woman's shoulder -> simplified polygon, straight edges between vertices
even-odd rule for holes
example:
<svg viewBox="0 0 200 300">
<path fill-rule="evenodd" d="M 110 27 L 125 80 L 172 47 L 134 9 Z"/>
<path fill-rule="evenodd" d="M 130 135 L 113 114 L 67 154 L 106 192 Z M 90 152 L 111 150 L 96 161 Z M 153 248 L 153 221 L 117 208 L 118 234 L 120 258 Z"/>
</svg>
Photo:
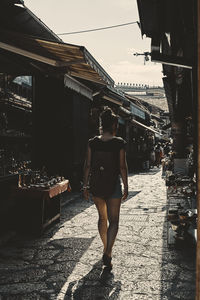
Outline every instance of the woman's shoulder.
<svg viewBox="0 0 200 300">
<path fill-rule="evenodd" d="M 125 147 L 127 143 L 126 142 L 123 138 L 116 136 L 115 136 L 111 139 L 109 141 L 105 142 L 101 140 L 100 136 L 97 136 L 90 138 L 88 142 L 89 146 L 92 148 L 96 146 L 99 147 L 108 147 L 120 149 Z"/>
<path fill-rule="evenodd" d="M 115 136 L 114 139 L 117 141 L 122 142 L 126 142 L 123 138 L 119 136 Z"/>
<path fill-rule="evenodd" d="M 121 137 L 116 136 L 116 138 L 115 136 L 113 140 L 115 143 L 116 144 L 118 145 L 120 149 L 126 146 L 127 142 Z"/>
<path fill-rule="evenodd" d="M 97 144 L 95 143 L 99 141 L 99 136 L 95 136 L 91 138 L 88 140 L 88 143 L 90 147 L 94 145 L 95 144 Z"/>
</svg>

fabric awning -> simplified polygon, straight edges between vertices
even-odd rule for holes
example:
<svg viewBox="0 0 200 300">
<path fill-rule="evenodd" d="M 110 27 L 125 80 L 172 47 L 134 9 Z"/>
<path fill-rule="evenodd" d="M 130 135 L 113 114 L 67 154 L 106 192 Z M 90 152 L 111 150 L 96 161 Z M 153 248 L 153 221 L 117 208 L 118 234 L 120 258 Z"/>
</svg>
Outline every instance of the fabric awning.
<svg viewBox="0 0 200 300">
<path fill-rule="evenodd" d="M 92 90 L 88 88 L 88 87 L 83 84 L 79 82 L 75 79 L 68 75 L 65 75 L 64 78 L 64 86 L 69 88 L 73 90 L 82 95 L 91 100 L 93 100 Z"/>
<path fill-rule="evenodd" d="M 44 68 L 45 72 L 45 66 L 55 69 L 60 72 L 69 74 L 69 75 L 84 79 L 105 85 L 109 84 L 113 85 L 114 81 L 98 63 L 87 50 L 85 47 L 60 42 L 56 42 L 42 39 L 27 35 L 21 34 L 14 32 L 4 31 L 0 30 L 0 47 L 1 51 L 0 56 L 8 54 L 13 54 L 17 57 L 13 57 L 16 66 L 18 57 L 26 58 L 25 64 L 27 69 L 27 64 L 30 64 L 31 69 L 33 69 L 33 65 L 40 70 Z M 20 65 L 22 62 L 20 60 Z M 0 72 L 2 71 L 0 68 Z"/>
<path fill-rule="evenodd" d="M 122 105 L 124 100 L 126 99 L 122 92 L 121 92 L 113 87 L 109 86 L 105 86 L 101 92 L 101 95 L 103 99 L 107 100 L 116 104 L 120 106 Z"/>
<path fill-rule="evenodd" d="M 131 121 L 133 124 L 143 128 L 144 129 L 148 130 L 156 134 L 160 134 L 159 135 L 161 134 L 159 132 L 155 130 L 150 127 L 147 126 L 142 123 L 139 122 L 134 119 L 131 120 Z"/>
</svg>

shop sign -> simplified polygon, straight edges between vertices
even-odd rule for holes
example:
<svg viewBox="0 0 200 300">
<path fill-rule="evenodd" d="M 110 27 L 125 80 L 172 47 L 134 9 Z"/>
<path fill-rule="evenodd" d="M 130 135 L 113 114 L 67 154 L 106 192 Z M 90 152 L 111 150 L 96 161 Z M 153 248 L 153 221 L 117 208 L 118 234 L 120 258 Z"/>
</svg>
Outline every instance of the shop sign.
<svg viewBox="0 0 200 300">
<path fill-rule="evenodd" d="M 131 105 L 131 110 L 132 114 L 141 118 L 145 120 L 145 112 L 142 110 L 138 108 L 132 104 Z"/>
</svg>

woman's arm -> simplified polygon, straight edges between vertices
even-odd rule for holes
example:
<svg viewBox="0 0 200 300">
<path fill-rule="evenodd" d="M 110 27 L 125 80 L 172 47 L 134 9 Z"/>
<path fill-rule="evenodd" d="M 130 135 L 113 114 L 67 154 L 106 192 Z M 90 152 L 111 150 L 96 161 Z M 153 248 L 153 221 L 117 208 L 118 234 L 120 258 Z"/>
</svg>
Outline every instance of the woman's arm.
<svg viewBox="0 0 200 300">
<path fill-rule="evenodd" d="M 126 159 L 126 153 L 124 149 L 121 149 L 120 152 L 120 171 L 124 187 L 124 190 L 122 200 L 125 200 L 127 198 L 128 194 L 128 171 Z"/>
<path fill-rule="evenodd" d="M 88 200 L 89 198 L 88 182 L 89 178 L 91 163 L 91 149 L 88 144 L 88 146 L 86 155 L 85 164 L 84 162 L 84 167 L 83 184 L 83 194 L 85 199 Z"/>
</svg>

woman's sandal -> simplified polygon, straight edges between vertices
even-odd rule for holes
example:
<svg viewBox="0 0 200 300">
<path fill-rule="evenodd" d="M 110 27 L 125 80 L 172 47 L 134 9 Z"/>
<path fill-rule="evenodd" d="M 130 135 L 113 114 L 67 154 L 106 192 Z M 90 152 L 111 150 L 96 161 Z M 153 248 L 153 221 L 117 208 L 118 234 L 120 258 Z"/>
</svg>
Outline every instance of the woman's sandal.
<svg viewBox="0 0 200 300">
<path fill-rule="evenodd" d="M 103 264 L 110 270 L 112 270 L 112 262 L 111 264 L 112 257 L 110 257 L 106 254 L 103 254 L 102 261 L 103 259 Z"/>
</svg>

